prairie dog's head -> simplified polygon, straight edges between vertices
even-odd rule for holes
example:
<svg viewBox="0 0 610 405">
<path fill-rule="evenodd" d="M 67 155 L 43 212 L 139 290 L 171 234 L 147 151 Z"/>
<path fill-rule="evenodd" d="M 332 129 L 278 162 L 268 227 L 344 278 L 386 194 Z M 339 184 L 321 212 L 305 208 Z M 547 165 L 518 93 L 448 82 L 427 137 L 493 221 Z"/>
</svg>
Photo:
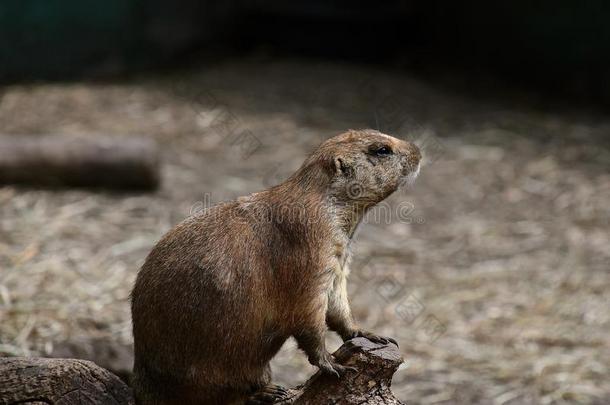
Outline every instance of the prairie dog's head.
<svg viewBox="0 0 610 405">
<path fill-rule="evenodd" d="M 418 147 L 409 142 L 398 139 L 374 130 L 351 130 L 327 140 L 311 155 L 307 162 L 323 162 L 330 177 L 329 193 L 339 201 L 354 202 L 366 207 L 379 203 L 395 191 L 403 183 L 413 181 L 419 172 L 421 155 Z"/>
</svg>

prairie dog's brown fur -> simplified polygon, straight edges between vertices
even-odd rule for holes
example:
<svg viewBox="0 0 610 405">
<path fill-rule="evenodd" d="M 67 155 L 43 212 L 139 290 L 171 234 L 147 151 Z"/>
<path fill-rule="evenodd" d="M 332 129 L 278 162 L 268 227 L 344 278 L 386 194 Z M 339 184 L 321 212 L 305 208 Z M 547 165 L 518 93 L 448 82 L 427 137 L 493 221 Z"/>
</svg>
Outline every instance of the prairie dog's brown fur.
<svg viewBox="0 0 610 405">
<path fill-rule="evenodd" d="M 283 183 L 270 189 L 215 206 L 186 220 L 167 233 L 151 252 L 138 275 L 132 294 L 132 311 L 135 352 L 134 389 L 138 404 L 213 404 L 240 403 L 252 395 L 260 402 L 282 392 L 268 386 L 270 379 L 269 362 L 288 337 L 293 335 L 312 363 L 325 372 L 340 375 L 347 369 L 336 363 L 325 348 L 324 337 L 327 327 L 335 331 L 345 340 L 358 336 L 385 342 L 392 340 L 359 330 L 352 319 L 346 292 L 349 257 L 349 243 L 358 224 L 367 210 L 390 195 L 407 178 L 416 176 L 419 170 L 420 152 L 413 144 L 370 130 L 356 131 L 352 130 L 329 139 L 309 156 L 298 171 Z"/>
</svg>

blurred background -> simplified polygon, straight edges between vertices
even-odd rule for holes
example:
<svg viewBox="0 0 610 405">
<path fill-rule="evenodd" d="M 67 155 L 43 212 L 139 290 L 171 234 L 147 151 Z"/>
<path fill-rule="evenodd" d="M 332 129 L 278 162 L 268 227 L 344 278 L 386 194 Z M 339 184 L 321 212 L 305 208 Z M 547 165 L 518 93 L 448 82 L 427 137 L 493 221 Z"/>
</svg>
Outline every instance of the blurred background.
<svg viewBox="0 0 610 405">
<path fill-rule="evenodd" d="M 602 1 L 484 2 L 399 1 L 369 2 L 194 1 L 138 0 L 81 1 L 1 0 L 0 5 L 0 164 L 0 265 L 0 355 L 88 358 L 128 379 L 132 360 L 129 291 L 146 254 L 164 233 L 187 216 L 214 203 L 266 188 L 284 180 L 319 142 L 346 129 L 370 127 L 420 144 L 427 159 L 416 185 L 391 197 L 386 211 L 373 211 L 359 232 L 349 289 L 354 315 L 365 328 L 397 338 L 406 362 L 393 378 L 395 395 L 409 404 L 610 404 L 610 115 L 610 4 Z M 272 363 L 276 381 L 291 386 L 304 381 L 314 370 L 290 340 Z M 144 142 L 143 184 L 114 187 L 125 178 L 113 169 L 117 153 L 121 164 L 139 158 L 134 141 Z M 101 139 L 112 144 L 108 158 L 83 170 L 79 144 L 96 160 L 90 143 Z M 31 157 L 40 155 L 55 163 L 64 150 L 65 169 L 52 171 Z M 80 179 L 62 182 L 73 165 Z M 328 342 L 334 350 L 341 342 L 330 333 Z M 17 144 L 30 141 L 28 154 Z"/>
</svg>

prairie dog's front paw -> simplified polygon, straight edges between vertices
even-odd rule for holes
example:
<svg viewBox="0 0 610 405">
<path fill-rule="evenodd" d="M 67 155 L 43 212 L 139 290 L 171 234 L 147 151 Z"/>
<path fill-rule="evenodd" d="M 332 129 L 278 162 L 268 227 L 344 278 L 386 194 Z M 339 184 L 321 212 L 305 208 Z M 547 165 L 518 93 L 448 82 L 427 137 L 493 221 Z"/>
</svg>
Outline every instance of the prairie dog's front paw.
<svg viewBox="0 0 610 405">
<path fill-rule="evenodd" d="M 358 337 L 363 337 L 375 343 L 384 344 L 392 343 L 398 346 L 398 344 L 395 339 L 378 335 L 371 332 L 361 330 L 353 332 L 350 336 L 348 340 Z"/>
</svg>

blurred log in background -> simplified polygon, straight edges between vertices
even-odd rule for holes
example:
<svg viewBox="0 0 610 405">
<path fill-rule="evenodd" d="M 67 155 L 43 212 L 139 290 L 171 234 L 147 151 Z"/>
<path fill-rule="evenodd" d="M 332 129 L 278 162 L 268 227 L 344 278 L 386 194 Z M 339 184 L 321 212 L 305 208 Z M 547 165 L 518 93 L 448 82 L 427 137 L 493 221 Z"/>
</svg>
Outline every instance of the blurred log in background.
<svg viewBox="0 0 610 405">
<path fill-rule="evenodd" d="M 158 151 L 155 143 L 148 138 L 91 136 L 87 137 L 53 136 L 0 136 L 0 184 L 16 184 L 49 187 L 76 187 L 103 188 L 121 190 L 153 190 L 157 188 L 160 180 Z"/>
</svg>

